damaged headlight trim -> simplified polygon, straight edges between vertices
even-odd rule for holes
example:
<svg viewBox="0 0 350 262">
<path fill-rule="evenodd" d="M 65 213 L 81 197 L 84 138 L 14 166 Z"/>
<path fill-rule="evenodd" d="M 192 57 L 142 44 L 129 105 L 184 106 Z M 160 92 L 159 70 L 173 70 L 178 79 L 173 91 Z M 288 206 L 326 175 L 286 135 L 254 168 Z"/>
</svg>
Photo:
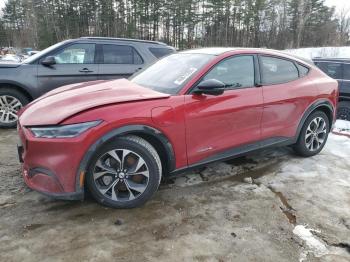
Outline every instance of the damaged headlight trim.
<svg viewBox="0 0 350 262">
<path fill-rule="evenodd" d="M 28 127 L 28 128 L 36 138 L 71 138 L 76 137 L 89 129 L 94 127 L 98 125 L 102 122 L 101 120 L 98 120 L 94 121 L 74 124 L 64 125 L 50 126 L 32 127 Z"/>
</svg>

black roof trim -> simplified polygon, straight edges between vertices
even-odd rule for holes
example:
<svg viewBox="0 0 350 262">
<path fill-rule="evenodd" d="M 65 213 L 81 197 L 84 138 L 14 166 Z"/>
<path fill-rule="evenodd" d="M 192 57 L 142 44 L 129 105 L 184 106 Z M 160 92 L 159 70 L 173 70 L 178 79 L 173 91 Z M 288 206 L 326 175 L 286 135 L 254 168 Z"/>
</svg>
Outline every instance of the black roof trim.
<svg viewBox="0 0 350 262">
<path fill-rule="evenodd" d="M 147 40 L 136 39 L 126 38 L 122 38 L 104 37 L 80 37 L 80 39 L 100 40 L 102 40 L 100 41 L 107 40 L 127 41 L 132 42 L 149 43 L 161 45 L 165 45 L 166 47 L 166 44 L 162 42 Z"/>
<path fill-rule="evenodd" d="M 314 57 L 313 60 L 322 61 L 331 61 L 346 62 L 350 62 L 350 58 L 326 58 L 318 57 Z"/>
</svg>

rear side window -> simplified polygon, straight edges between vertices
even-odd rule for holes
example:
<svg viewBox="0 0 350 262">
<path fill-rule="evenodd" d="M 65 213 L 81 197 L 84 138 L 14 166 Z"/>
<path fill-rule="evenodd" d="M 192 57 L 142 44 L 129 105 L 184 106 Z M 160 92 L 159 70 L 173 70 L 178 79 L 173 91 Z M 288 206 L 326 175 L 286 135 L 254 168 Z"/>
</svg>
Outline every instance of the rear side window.
<svg viewBox="0 0 350 262">
<path fill-rule="evenodd" d="M 142 64 L 143 62 L 142 58 L 141 57 L 133 47 L 124 45 L 119 45 L 105 44 L 107 45 L 102 45 L 103 55 L 103 64 Z"/>
<path fill-rule="evenodd" d="M 168 55 L 175 52 L 173 49 L 165 48 L 149 48 L 149 50 L 156 58 L 160 58 Z"/>
<path fill-rule="evenodd" d="M 350 80 L 350 64 L 343 64 L 344 69 L 343 70 L 343 78 L 346 80 Z"/>
<path fill-rule="evenodd" d="M 342 79 L 342 64 L 338 63 L 326 62 L 315 62 L 316 66 L 318 67 L 329 76 L 335 79 Z"/>
<path fill-rule="evenodd" d="M 273 84 L 280 84 L 288 82 L 295 80 L 299 78 L 299 73 L 297 68 L 293 62 L 284 59 L 273 57 L 264 56 L 260 56 L 261 69 L 262 75 L 262 83 L 266 85 Z"/>
</svg>

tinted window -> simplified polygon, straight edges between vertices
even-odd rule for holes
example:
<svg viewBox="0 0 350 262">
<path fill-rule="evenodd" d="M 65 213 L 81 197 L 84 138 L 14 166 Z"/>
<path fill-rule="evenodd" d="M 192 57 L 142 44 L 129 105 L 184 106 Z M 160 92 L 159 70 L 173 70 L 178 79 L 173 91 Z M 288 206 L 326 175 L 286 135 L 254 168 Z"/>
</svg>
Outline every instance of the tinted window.
<svg viewBox="0 0 350 262">
<path fill-rule="evenodd" d="M 300 64 L 297 64 L 297 65 L 299 72 L 299 77 L 302 77 L 307 75 L 309 71 L 309 68 L 306 67 Z"/>
<path fill-rule="evenodd" d="M 350 64 L 343 64 L 343 78 L 346 80 L 350 80 Z"/>
<path fill-rule="evenodd" d="M 104 64 L 142 64 L 143 62 L 142 58 L 140 56 L 133 47 L 129 46 L 121 45 L 104 45 L 102 46 L 103 52 L 103 58 Z"/>
<path fill-rule="evenodd" d="M 218 80 L 232 87 L 232 88 L 239 87 L 250 87 L 254 86 L 255 79 L 254 74 L 254 60 L 253 56 L 238 56 L 236 57 L 228 58 L 216 65 L 214 67 L 202 80 L 214 79 Z"/>
<path fill-rule="evenodd" d="M 324 72 L 329 76 L 336 79 L 342 79 L 342 66 L 340 63 L 322 62 L 316 62 L 315 64 Z"/>
<path fill-rule="evenodd" d="M 261 56 L 260 59 L 261 63 L 262 79 L 263 84 L 274 84 L 285 83 L 293 80 L 298 79 L 299 75 L 298 71 L 294 63 L 290 61 L 278 58 L 273 57 Z"/>
<path fill-rule="evenodd" d="M 54 55 L 57 64 L 93 64 L 94 62 L 95 50 L 95 44 L 74 44 L 67 47 L 65 48 Z"/>
<path fill-rule="evenodd" d="M 173 49 L 165 48 L 149 48 L 150 51 L 155 57 L 160 58 L 175 52 Z"/>
</svg>

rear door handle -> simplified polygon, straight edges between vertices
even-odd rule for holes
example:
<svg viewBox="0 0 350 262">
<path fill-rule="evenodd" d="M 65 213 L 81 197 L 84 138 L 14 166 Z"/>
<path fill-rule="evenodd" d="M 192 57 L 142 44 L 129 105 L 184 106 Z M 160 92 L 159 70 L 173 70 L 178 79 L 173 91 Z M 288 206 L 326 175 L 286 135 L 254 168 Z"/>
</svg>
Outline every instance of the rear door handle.
<svg viewBox="0 0 350 262">
<path fill-rule="evenodd" d="M 79 71 L 79 72 L 88 73 L 92 72 L 94 71 L 87 69 L 89 68 L 84 68 L 80 70 Z"/>
</svg>

